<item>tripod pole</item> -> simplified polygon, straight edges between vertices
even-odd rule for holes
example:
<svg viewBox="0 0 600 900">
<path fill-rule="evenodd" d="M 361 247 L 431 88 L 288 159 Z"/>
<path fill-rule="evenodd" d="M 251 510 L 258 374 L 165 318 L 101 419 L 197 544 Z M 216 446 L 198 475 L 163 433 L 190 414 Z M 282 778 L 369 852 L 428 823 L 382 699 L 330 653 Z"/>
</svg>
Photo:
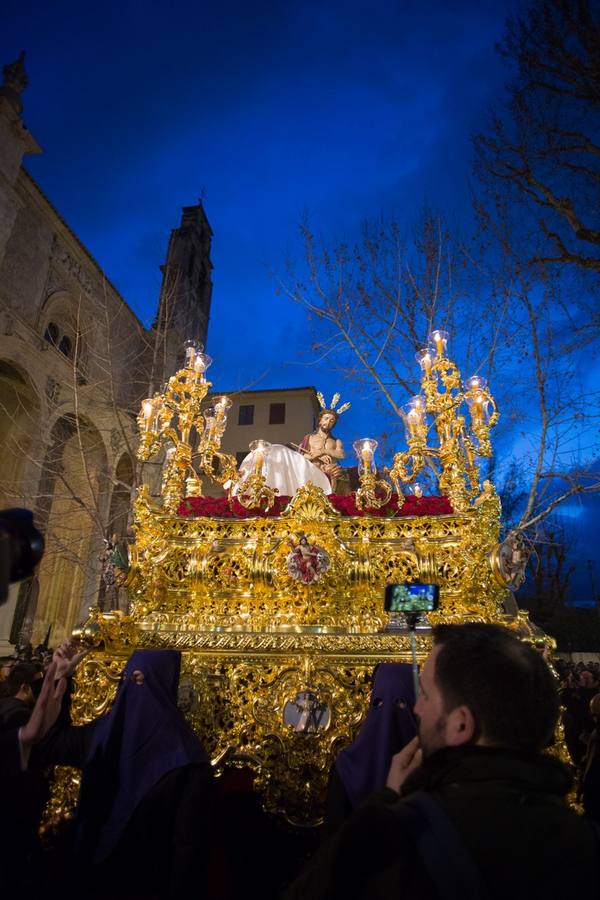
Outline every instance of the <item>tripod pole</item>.
<svg viewBox="0 0 600 900">
<path fill-rule="evenodd" d="M 419 695 L 420 686 L 416 650 L 416 628 L 417 616 L 411 615 L 407 617 L 407 621 L 410 637 L 412 656 L 412 667 L 415 702 Z"/>
</svg>

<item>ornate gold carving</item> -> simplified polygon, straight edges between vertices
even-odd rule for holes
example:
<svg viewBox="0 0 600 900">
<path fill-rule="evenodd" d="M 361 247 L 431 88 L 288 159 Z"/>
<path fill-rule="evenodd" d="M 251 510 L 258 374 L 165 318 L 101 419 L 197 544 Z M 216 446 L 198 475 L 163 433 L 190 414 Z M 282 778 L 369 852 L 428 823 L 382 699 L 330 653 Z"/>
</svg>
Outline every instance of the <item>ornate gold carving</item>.
<svg viewBox="0 0 600 900">
<path fill-rule="evenodd" d="M 192 347 L 185 366 L 139 415 L 142 434 L 139 457 L 146 459 L 167 438 L 174 449 L 164 471 L 162 508 L 152 502 L 147 488 L 140 488 L 134 507 L 136 539 L 126 585 L 132 599 L 130 616 L 104 615 L 94 609 L 76 635 L 93 648 L 78 678 L 73 708 L 76 721 L 85 722 L 109 708 L 123 663 L 133 648 L 169 647 L 183 650 L 181 693 L 185 711 L 218 768 L 246 764 L 253 768 L 266 808 L 299 825 L 320 821 L 327 775 L 338 751 L 353 738 L 365 712 L 371 671 L 381 661 L 411 661 L 411 646 L 407 629 L 385 630 L 390 621 L 382 606 L 386 584 L 411 581 L 434 582 L 440 586 L 440 606 L 429 622 L 502 621 L 528 641 L 544 640 L 525 616 L 507 618 L 503 611 L 507 582 L 497 577 L 501 503 L 490 481 L 480 489 L 475 454 L 490 455 L 489 432 L 498 415 L 483 379 L 471 378 L 464 389 L 456 365 L 446 357 L 443 332 L 433 332 L 436 348 L 418 355 L 423 368 L 423 392 L 406 414 L 409 450 L 396 455 L 390 476 L 400 494 L 400 481 L 412 481 L 427 463 L 436 466 L 440 488 L 449 495 L 456 513 L 437 517 L 341 517 L 320 489 L 309 483 L 299 489 L 282 516 L 240 519 L 187 518 L 174 515 L 185 484 L 195 495 L 202 489 L 192 464 L 218 481 L 235 479 L 232 460 L 218 452 L 227 407 L 199 412 L 209 384 L 203 377 L 208 358 Z M 290 547 L 302 536 L 328 560 L 316 578 L 296 579 L 289 565 Z M 375 481 L 371 440 L 362 441 L 364 470 L 356 504 L 362 509 L 377 508 L 383 483 Z M 273 502 L 262 477 L 262 455 L 238 498 L 243 507 Z M 57 780 L 52 809 L 65 814 L 72 796 L 62 779 Z M 417 655 L 422 661 L 431 647 L 431 627 L 417 627 Z M 434 415 L 438 446 L 427 448 L 426 412 Z M 464 400 L 471 410 L 470 430 L 458 409 Z M 194 455 L 190 435 L 192 426 L 203 436 Z M 214 459 L 221 462 L 219 477 L 214 473 Z"/>
<path fill-rule="evenodd" d="M 311 481 L 299 488 L 282 515 L 287 518 L 293 518 L 299 521 L 308 520 L 323 520 L 333 517 L 339 517 L 339 513 L 331 504 L 322 490 L 316 486 Z"/>
<path fill-rule="evenodd" d="M 511 534 L 500 544 L 496 545 L 490 553 L 490 564 L 495 577 L 500 585 L 508 588 L 512 591 L 516 591 L 524 582 L 526 566 L 530 555 L 522 536 L 518 534 Z"/>
<path fill-rule="evenodd" d="M 237 493 L 237 498 L 239 502 L 244 508 L 249 509 L 261 508 L 265 510 L 269 510 L 273 506 L 278 490 L 268 486 L 264 475 L 258 472 L 254 472 L 238 484 Z"/>
<path fill-rule="evenodd" d="M 183 499 L 187 488 L 190 496 L 201 496 L 202 484 L 196 470 L 205 475 L 214 483 L 223 484 L 237 477 L 237 465 L 234 457 L 219 450 L 231 402 L 227 396 L 219 397 L 212 408 L 202 409 L 202 404 L 211 385 L 204 375 L 212 360 L 193 342 L 188 342 L 186 349 L 186 365 L 171 377 L 162 390 L 142 402 L 138 420 L 140 439 L 137 454 L 140 461 L 146 461 L 164 448 L 165 457 L 161 490 L 165 510 L 174 513 Z"/>
<path fill-rule="evenodd" d="M 63 766 L 55 767 L 48 801 L 45 808 L 39 828 L 41 835 L 57 827 L 62 821 L 71 819 L 73 817 L 78 798 L 81 780 L 81 771 L 75 768 Z"/>
<path fill-rule="evenodd" d="M 389 501 L 392 493 L 392 488 L 388 483 L 380 479 L 376 479 L 375 474 L 370 468 L 363 468 L 360 475 L 360 486 L 356 493 L 356 506 L 358 510 L 367 509 L 376 509 L 386 505 Z"/>
<path fill-rule="evenodd" d="M 431 332 L 430 339 L 434 345 L 420 352 L 417 357 L 422 368 L 421 393 L 410 401 L 404 411 L 408 450 L 395 454 L 393 464 L 387 472 L 398 494 L 402 483 L 412 483 L 427 465 L 435 474 L 440 492 L 450 499 L 455 510 L 460 513 L 468 509 L 480 492 L 479 469 L 475 456 L 488 457 L 492 455 L 490 432 L 499 419 L 499 413 L 483 377 L 473 375 L 463 389 L 460 373 L 455 363 L 446 356 L 447 333 L 438 330 Z M 437 443 L 431 447 L 427 442 L 430 432 L 434 432 Z M 468 407 L 470 418 L 469 426 L 461 410 L 464 406 Z M 429 429 L 426 419 L 427 414 L 433 418 L 433 429 Z"/>
<path fill-rule="evenodd" d="M 368 634 L 381 629 L 387 620 L 382 608 L 383 589 L 388 582 L 412 580 L 435 581 L 441 585 L 441 614 L 497 614 L 505 595 L 500 585 L 494 581 L 488 555 L 498 538 L 499 521 L 490 515 L 486 503 L 459 516 L 409 518 L 341 517 L 332 509 L 324 493 L 310 484 L 300 490 L 283 517 L 238 520 L 188 519 L 153 513 L 143 495 L 138 498 L 137 540 L 129 579 L 133 619 L 145 628 L 166 628 L 170 631 L 236 630 L 271 631 L 281 628 L 335 629 Z M 294 580 L 287 567 L 290 538 L 304 532 L 309 543 L 322 547 L 331 563 L 320 579 L 307 585 Z"/>
</svg>

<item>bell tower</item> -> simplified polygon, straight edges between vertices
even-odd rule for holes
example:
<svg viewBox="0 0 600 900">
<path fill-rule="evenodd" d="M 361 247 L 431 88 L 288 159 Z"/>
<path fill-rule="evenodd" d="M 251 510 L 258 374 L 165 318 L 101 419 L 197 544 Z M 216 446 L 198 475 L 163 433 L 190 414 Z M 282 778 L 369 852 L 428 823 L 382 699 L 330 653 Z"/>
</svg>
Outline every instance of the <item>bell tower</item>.
<svg viewBox="0 0 600 900">
<path fill-rule="evenodd" d="M 213 234 L 201 201 L 196 205 L 183 208 L 180 226 L 172 231 L 169 241 L 166 262 L 161 268 L 163 276 L 157 318 L 154 326 L 162 338 L 162 360 L 158 361 L 165 374 L 172 373 L 182 361 L 184 341 L 191 339 L 206 343 L 212 292 L 210 249 Z M 154 383 L 161 380 L 157 369 Z"/>
<path fill-rule="evenodd" d="M 22 121 L 23 104 L 21 95 L 28 83 L 24 62 L 25 55 L 23 51 L 18 59 L 3 67 L 4 80 L 0 86 L 0 206 L 2 210 L 0 217 L 0 264 L 3 259 L 8 241 L 23 201 L 18 193 L 17 184 L 24 155 L 42 153 L 41 149 Z"/>
</svg>

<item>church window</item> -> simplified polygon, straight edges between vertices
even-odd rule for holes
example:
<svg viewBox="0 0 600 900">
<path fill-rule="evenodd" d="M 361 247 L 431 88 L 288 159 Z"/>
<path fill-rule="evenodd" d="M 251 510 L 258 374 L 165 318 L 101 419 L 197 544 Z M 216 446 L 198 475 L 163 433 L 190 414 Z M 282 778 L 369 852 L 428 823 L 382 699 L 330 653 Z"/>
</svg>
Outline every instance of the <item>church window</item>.
<svg viewBox="0 0 600 900">
<path fill-rule="evenodd" d="M 44 340 L 54 345 L 57 345 L 59 336 L 59 329 L 57 325 L 53 322 L 49 322 L 44 333 Z"/>
<path fill-rule="evenodd" d="M 285 424 L 285 403 L 270 403 L 269 420 L 269 424 Z"/>
<path fill-rule="evenodd" d="M 60 341 L 57 349 L 67 357 L 71 357 L 72 351 L 72 342 L 68 336 L 64 335 Z"/>
<path fill-rule="evenodd" d="M 239 425 L 253 425 L 254 421 L 254 405 L 240 405 L 239 409 L 238 422 Z"/>
</svg>

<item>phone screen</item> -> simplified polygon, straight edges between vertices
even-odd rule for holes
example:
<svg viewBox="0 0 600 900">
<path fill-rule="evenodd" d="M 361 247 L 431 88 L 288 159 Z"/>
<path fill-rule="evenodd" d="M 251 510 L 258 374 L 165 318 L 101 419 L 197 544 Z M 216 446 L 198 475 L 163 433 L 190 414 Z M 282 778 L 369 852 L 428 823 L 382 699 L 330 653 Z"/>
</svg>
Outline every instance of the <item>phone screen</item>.
<svg viewBox="0 0 600 900">
<path fill-rule="evenodd" d="M 437 608 L 439 601 L 439 586 L 435 584 L 413 583 L 398 583 L 387 585 L 385 589 L 385 598 L 384 607 L 387 612 L 399 612 L 407 614 L 417 614 L 431 612 Z"/>
</svg>

